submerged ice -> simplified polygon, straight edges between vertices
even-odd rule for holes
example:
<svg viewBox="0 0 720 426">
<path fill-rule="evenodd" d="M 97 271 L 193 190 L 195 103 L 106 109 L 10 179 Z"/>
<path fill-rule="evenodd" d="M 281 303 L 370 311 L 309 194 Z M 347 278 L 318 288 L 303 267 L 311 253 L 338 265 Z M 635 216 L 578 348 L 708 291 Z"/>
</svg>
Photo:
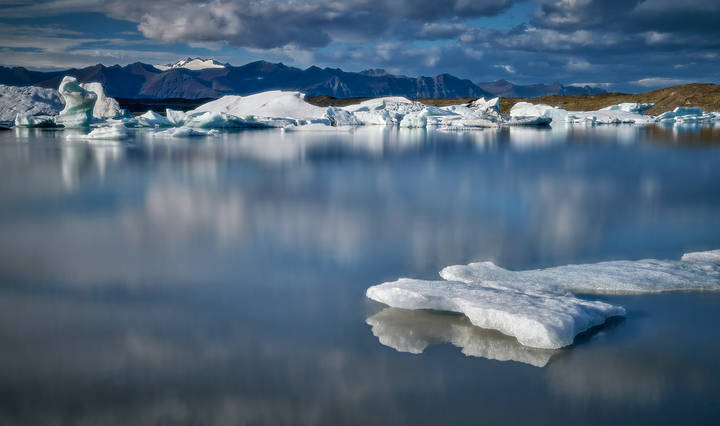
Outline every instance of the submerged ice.
<svg viewBox="0 0 720 426">
<path fill-rule="evenodd" d="M 592 264 L 559 266 L 545 269 L 522 271 L 510 271 L 499 267 L 490 262 L 482 262 L 446 267 L 439 273 L 444 281 L 429 281 L 405 278 L 371 287 L 366 292 L 367 297 L 392 307 L 406 309 L 427 309 L 462 313 L 476 326 L 497 331 L 516 338 L 520 344 L 537 348 L 552 349 L 570 345 L 577 334 L 603 323 L 610 317 L 625 314 L 624 308 L 602 302 L 585 300 L 577 297 L 571 293 L 600 294 L 634 294 L 679 291 L 720 291 L 720 250 L 708 252 L 687 253 L 678 261 L 649 259 L 634 261 L 615 261 Z"/>
</svg>

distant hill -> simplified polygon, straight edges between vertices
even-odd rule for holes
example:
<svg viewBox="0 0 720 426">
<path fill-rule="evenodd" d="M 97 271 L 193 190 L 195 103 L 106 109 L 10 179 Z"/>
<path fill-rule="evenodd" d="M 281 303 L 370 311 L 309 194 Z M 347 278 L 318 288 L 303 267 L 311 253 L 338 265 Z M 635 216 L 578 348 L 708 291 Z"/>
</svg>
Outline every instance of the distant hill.
<svg viewBox="0 0 720 426">
<path fill-rule="evenodd" d="M 591 95 L 556 95 L 528 98 L 501 98 L 501 109 L 506 114 L 514 104 L 522 101 L 534 103 L 542 103 L 554 106 L 560 106 L 569 110 L 596 110 L 608 106 L 625 102 L 654 103 L 655 105 L 644 113 L 654 116 L 679 106 L 700 106 L 706 111 L 720 111 L 720 85 L 714 84 L 702 84 L 696 83 L 669 87 L 639 94 L 608 93 Z"/>
<path fill-rule="evenodd" d="M 497 96 L 504 97 L 534 97 L 552 95 L 562 95 L 585 94 L 590 95 L 595 94 L 606 93 L 606 91 L 601 89 L 591 87 L 586 85 L 581 87 L 575 86 L 565 86 L 556 82 L 549 85 L 545 84 L 517 85 L 505 80 L 497 80 L 497 81 L 486 83 L 476 83 L 480 88 Z"/>
<path fill-rule="evenodd" d="M 358 97 L 403 96 L 411 98 L 459 98 L 509 96 L 536 96 L 552 94 L 593 93 L 594 89 L 565 86 L 559 84 L 515 85 L 502 79 L 492 83 L 475 84 L 471 81 L 448 74 L 442 74 L 432 77 L 412 77 L 391 74 L 381 69 L 373 69 L 360 72 L 348 72 L 335 68 L 321 68 L 314 66 L 304 69 L 263 61 L 258 61 L 237 67 L 210 59 L 186 58 L 173 64 L 153 65 L 138 62 L 125 66 L 116 65 L 108 67 L 100 64 L 84 68 L 49 72 L 31 71 L 21 67 L 0 67 L 0 84 L 17 85 L 33 85 L 56 88 L 64 75 L 76 76 L 81 82 L 97 81 L 103 84 L 109 96 L 118 98 L 141 99 L 181 98 L 186 99 L 215 98 L 230 94 L 245 95 L 268 90 L 297 90 L 312 96 L 324 95 L 339 98 Z"/>
</svg>

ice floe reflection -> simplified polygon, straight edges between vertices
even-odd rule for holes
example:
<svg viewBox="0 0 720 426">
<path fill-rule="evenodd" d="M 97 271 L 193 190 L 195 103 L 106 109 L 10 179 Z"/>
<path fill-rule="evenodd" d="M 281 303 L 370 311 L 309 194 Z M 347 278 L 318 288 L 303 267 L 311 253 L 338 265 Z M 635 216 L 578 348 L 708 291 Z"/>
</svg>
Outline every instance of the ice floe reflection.
<svg viewBox="0 0 720 426">
<path fill-rule="evenodd" d="M 465 315 L 424 310 L 410 310 L 395 308 L 386 308 L 366 319 L 366 323 L 372 327 L 372 332 L 382 344 L 401 352 L 420 354 L 429 346 L 438 344 L 449 343 L 461 349 L 462 353 L 469 356 L 501 361 L 515 361 L 538 367 L 544 367 L 558 350 L 539 349 L 521 345 L 516 339 L 493 330 L 484 329 L 474 326 Z"/>
</svg>

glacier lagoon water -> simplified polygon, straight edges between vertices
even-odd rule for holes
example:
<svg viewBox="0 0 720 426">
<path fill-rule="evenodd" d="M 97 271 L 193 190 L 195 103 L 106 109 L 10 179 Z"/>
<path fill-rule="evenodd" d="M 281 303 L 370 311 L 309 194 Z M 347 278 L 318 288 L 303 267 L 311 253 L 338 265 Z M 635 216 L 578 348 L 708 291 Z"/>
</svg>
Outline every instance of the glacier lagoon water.
<svg viewBox="0 0 720 426">
<path fill-rule="evenodd" d="M 720 415 L 720 329 L 720 293 L 684 293 L 637 296 L 592 296 L 627 308 L 627 315 L 578 338 L 573 346 L 555 351 L 531 350 L 500 334 L 471 327 L 463 316 L 389 309 L 365 298 L 366 287 L 403 276 L 435 280 L 442 267 L 486 259 L 514 270 L 607 260 L 653 258 L 677 259 L 683 252 L 720 249 L 720 129 L 612 126 L 595 128 L 486 130 L 466 133 L 368 128 L 347 132 L 244 131 L 206 138 L 151 138 L 139 130 L 128 141 L 93 144 L 64 138 L 71 131 L 17 130 L 0 132 L 0 424 L 96 423 L 101 424 L 503 424 L 713 424 Z"/>
</svg>

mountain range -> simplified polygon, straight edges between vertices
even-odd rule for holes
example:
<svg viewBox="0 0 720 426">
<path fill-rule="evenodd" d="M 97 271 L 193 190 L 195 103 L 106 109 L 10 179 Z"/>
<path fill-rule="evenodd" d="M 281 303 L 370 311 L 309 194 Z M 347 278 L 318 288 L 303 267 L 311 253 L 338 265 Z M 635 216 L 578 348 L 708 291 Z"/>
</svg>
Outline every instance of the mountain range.
<svg viewBox="0 0 720 426">
<path fill-rule="evenodd" d="M 489 83 L 477 83 L 448 74 L 442 74 L 432 77 L 412 77 L 390 74 L 380 68 L 358 72 L 346 72 L 337 68 L 321 68 L 314 66 L 304 69 L 263 61 L 252 62 L 241 66 L 220 63 L 211 59 L 187 58 L 174 64 L 152 65 L 138 62 L 124 66 L 116 65 L 108 67 L 100 64 L 84 68 L 45 72 L 28 70 L 22 67 L 0 67 L 0 84 L 15 85 L 31 85 L 56 88 L 64 75 L 72 75 L 82 82 L 102 82 L 108 96 L 122 98 L 182 98 L 186 99 L 215 98 L 230 94 L 245 95 L 268 90 L 298 90 L 310 96 L 325 95 L 341 98 L 352 97 L 403 96 L 410 98 L 439 98 L 513 96 L 530 97 L 557 94 L 592 94 L 605 92 L 588 86 L 582 87 L 564 86 L 558 83 L 550 84 L 518 85 L 502 80 Z"/>
</svg>

